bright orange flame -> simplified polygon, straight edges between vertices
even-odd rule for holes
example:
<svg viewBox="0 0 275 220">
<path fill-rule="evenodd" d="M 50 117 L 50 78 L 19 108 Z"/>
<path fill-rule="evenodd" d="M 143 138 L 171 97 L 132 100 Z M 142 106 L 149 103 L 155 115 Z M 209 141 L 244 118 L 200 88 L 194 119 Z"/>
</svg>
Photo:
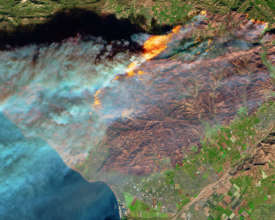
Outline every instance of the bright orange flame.
<svg viewBox="0 0 275 220">
<path fill-rule="evenodd" d="M 144 44 L 143 49 L 144 47 L 145 52 L 143 55 L 146 60 L 148 60 L 156 56 L 161 53 L 161 52 L 167 48 L 167 44 L 169 40 L 169 35 L 165 35 L 163 36 L 153 36 L 148 39 Z"/>
<path fill-rule="evenodd" d="M 160 35 L 152 36 L 148 39 L 145 42 L 143 46 L 144 52 L 142 56 L 147 60 L 151 59 L 159 54 L 167 48 L 167 43 L 171 40 L 172 36 L 180 31 L 181 27 L 180 24 L 172 29 L 171 33 L 170 33 L 166 35 Z M 126 72 L 127 72 L 127 77 L 131 77 L 135 75 L 134 69 L 135 70 L 139 63 L 136 60 L 128 65 Z M 95 93 L 94 98 L 94 102 L 93 106 L 96 108 L 101 107 L 101 103 L 99 97 L 98 97 L 101 91 L 102 90 L 99 90 Z M 144 72 L 140 70 L 136 71 L 141 76 Z M 117 75 L 114 79 L 117 80 L 121 77 Z"/>
<path fill-rule="evenodd" d="M 98 97 L 101 92 L 101 90 L 97 90 L 94 96 L 94 101 L 93 106 L 96 108 L 102 107 L 101 106 L 100 98 Z"/>
<path fill-rule="evenodd" d="M 172 36 L 180 31 L 181 27 L 180 24 L 172 29 L 172 32 L 166 35 L 162 35 L 152 36 L 145 42 L 143 47 L 145 51 L 145 52 L 143 55 L 146 60 L 150 59 L 156 56 L 166 49 L 167 47 L 168 42 L 171 40 Z"/>
<path fill-rule="evenodd" d="M 204 15 L 204 16 L 208 13 L 204 10 L 203 9 L 200 13 L 200 15 Z"/>
<path fill-rule="evenodd" d="M 177 33 L 179 32 L 182 26 L 180 25 L 178 25 L 172 29 L 172 32 L 176 34 Z"/>
<path fill-rule="evenodd" d="M 137 65 L 137 62 L 133 62 L 131 63 L 130 63 L 126 71 L 127 72 L 127 76 L 129 76 L 130 77 L 135 75 L 134 70 Z"/>
<path fill-rule="evenodd" d="M 253 19 L 249 20 L 255 24 L 264 25 L 264 29 L 267 29 L 269 24 L 270 23 L 258 20 Z"/>
<path fill-rule="evenodd" d="M 166 35 L 158 35 L 149 37 L 145 42 L 143 46 L 144 51 L 143 56 L 146 60 L 147 60 L 151 59 L 159 54 L 167 48 L 167 45 L 170 40 L 171 40 L 172 36 L 180 31 L 181 27 L 180 24 L 172 29 L 171 33 L 170 33 Z M 126 71 L 128 76 L 130 77 L 135 75 L 134 69 L 137 67 L 138 63 L 137 62 L 134 62 L 130 63 Z M 138 74 L 142 74 L 144 72 L 138 72 Z"/>
</svg>

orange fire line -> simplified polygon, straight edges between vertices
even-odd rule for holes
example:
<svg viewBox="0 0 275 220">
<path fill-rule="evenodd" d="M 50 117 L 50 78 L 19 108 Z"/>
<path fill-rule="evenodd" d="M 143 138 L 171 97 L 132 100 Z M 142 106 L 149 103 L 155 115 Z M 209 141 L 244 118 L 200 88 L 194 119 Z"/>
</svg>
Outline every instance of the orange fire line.
<svg viewBox="0 0 275 220">
<path fill-rule="evenodd" d="M 142 56 L 145 60 L 149 60 L 156 56 L 166 49 L 168 43 L 171 39 L 173 35 L 179 32 L 182 26 L 178 25 L 172 29 L 171 33 L 170 33 L 166 35 L 158 35 L 149 37 L 145 42 L 143 46 L 144 52 Z M 136 60 L 128 65 L 126 72 L 127 73 L 127 77 L 131 77 L 135 75 L 136 75 L 135 71 L 134 71 L 139 64 Z M 98 97 L 101 91 L 102 90 L 98 90 L 95 94 L 94 96 L 94 100 L 93 107 L 97 108 L 97 109 L 101 107 L 101 103 L 99 97 Z M 143 71 L 139 70 L 136 72 L 140 75 L 144 73 Z M 115 80 L 119 79 L 119 76 L 115 76 Z"/>
<path fill-rule="evenodd" d="M 168 42 L 170 41 L 173 35 L 179 32 L 182 26 L 178 25 L 172 29 L 171 33 L 170 33 L 166 35 L 158 35 L 149 37 L 145 42 L 143 46 L 144 52 L 142 56 L 145 60 L 149 60 L 156 56 L 165 50 L 167 47 Z M 131 77 L 136 75 L 135 71 L 137 67 L 140 63 L 139 64 L 136 60 L 128 65 L 126 72 L 127 73 L 127 77 Z M 99 107 L 102 105 L 98 96 L 100 94 L 101 90 L 99 90 L 95 93 L 94 98 L 94 107 L 98 108 Z M 265 26 L 265 30 L 268 26 L 268 22 L 264 22 L 259 20 L 251 19 L 251 21 L 255 24 L 264 24 Z M 137 74 L 140 75 L 144 74 L 144 72 L 138 69 Z M 205 15 L 208 13 L 205 11 L 201 11 L 200 15 Z M 121 77 L 117 76 L 113 79 L 117 80 Z M 246 18 L 248 18 L 248 14 L 246 14 Z"/>
<path fill-rule="evenodd" d="M 93 107 L 96 108 L 100 108 L 101 106 L 100 98 L 98 97 L 101 92 L 101 90 L 97 90 L 94 96 L 94 100 Z"/>
<path fill-rule="evenodd" d="M 166 35 L 158 35 L 149 37 L 145 42 L 143 46 L 144 52 L 142 55 L 145 60 L 149 60 L 156 56 L 165 50 L 167 47 L 168 42 L 171 40 L 172 36 L 180 31 L 181 27 L 180 24 L 172 29 L 171 33 L 170 33 Z M 135 75 L 134 68 L 135 70 L 138 65 L 138 63 L 137 62 L 134 62 L 130 63 L 126 71 L 128 77 L 131 77 Z M 143 73 L 142 71 L 138 71 L 138 74 L 142 74 Z"/>
</svg>

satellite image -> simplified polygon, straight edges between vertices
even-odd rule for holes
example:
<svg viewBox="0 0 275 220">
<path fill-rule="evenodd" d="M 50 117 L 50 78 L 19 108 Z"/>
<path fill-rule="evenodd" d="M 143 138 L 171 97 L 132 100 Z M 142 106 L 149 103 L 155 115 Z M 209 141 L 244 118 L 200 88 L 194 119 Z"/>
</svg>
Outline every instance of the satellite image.
<svg viewBox="0 0 275 220">
<path fill-rule="evenodd" d="M 275 220 L 275 0 L 0 0 L 0 220 L 169 220 Z"/>
</svg>

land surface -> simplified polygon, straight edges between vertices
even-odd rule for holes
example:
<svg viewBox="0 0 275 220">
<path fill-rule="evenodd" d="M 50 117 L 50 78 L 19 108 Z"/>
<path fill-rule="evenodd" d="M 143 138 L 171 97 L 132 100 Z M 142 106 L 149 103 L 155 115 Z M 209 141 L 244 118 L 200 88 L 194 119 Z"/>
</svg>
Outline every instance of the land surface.
<svg viewBox="0 0 275 220">
<path fill-rule="evenodd" d="M 0 36 L 4 45 L 12 45 L 18 37 L 31 39 L 13 45 L 23 45 L 46 33 L 47 28 L 55 26 L 54 30 L 58 30 L 58 22 L 72 21 L 77 28 L 64 28 L 64 35 L 46 35 L 41 42 L 61 40 L 65 37 L 79 33 L 96 34 L 114 40 L 142 31 L 153 34 L 167 34 L 168 29 L 176 25 L 183 25 L 181 31 L 174 35 L 165 49 L 158 55 L 138 66 L 131 75 L 122 73 L 116 80 L 120 85 L 102 89 L 99 98 L 102 107 L 93 113 L 96 117 L 113 118 L 109 109 L 116 109 L 120 116 L 110 124 L 104 124 L 106 132 L 89 154 L 76 163 L 74 155 L 62 158 L 90 181 L 103 180 L 111 186 L 120 202 L 121 208 L 121 215 L 128 219 L 152 218 L 177 219 L 273 219 L 275 206 L 274 133 L 275 120 L 274 91 L 275 69 L 274 6 L 272 0 L 260 1 L 178 1 L 142 0 L 138 1 L 114 0 L 85 1 L 67 0 L 54 1 L 24 0 L 3 1 L 0 4 Z M 99 27 L 107 24 L 110 28 L 115 21 L 116 25 L 109 35 L 106 31 L 100 31 Z M 126 91 L 131 102 L 126 102 L 122 91 Z M 5 95 L 1 99 L 7 98 L 13 91 L 12 87 Z M 123 33 L 125 26 L 129 33 Z M 65 152 L 61 145 L 59 152 Z M 43 116 L 33 116 L 44 120 Z M 83 22 L 83 14 L 87 20 Z M 11 88 L 5 84 L 4 88 Z M 76 18 L 71 20 L 67 17 Z"/>
<path fill-rule="evenodd" d="M 274 159 L 271 153 L 267 153 L 269 159 L 260 159 L 256 163 L 253 158 L 259 158 L 263 151 L 254 152 L 263 138 L 274 131 L 274 47 L 271 43 L 274 38 L 273 34 L 261 32 L 261 25 L 244 19 L 239 23 L 241 15 L 236 14 L 231 17 L 232 25 L 225 28 L 227 32 L 214 33 L 207 29 L 210 23 L 217 26 L 224 20 L 218 16 L 206 16 L 209 20 L 182 28 L 186 31 L 177 33 L 164 52 L 136 68 L 134 76 L 135 80 L 130 77 L 119 77 L 121 88 L 103 90 L 101 94 L 102 108 L 109 108 L 108 102 L 116 96 L 116 105 L 121 106 L 122 116 L 108 127 L 106 135 L 97 149 L 108 149 L 108 155 L 97 171 L 100 175 L 104 174 L 106 182 L 113 182 L 114 190 L 123 194 L 129 209 L 128 215 L 134 219 L 138 217 L 151 217 L 172 219 L 243 219 L 272 218 L 274 206 L 273 197 L 274 191 L 270 187 L 274 182 Z M 91 152 L 91 156 L 80 169 L 88 179 L 92 170 L 96 163 L 95 153 Z M 119 98 L 120 89 L 130 87 L 129 94 L 136 100 L 135 104 L 129 105 Z M 124 178 L 128 175 L 128 181 L 113 181 L 111 172 L 122 173 Z M 261 179 L 256 172 L 264 172 L 266 179 L 258 190 L 257 185 Z M 252 197 L 260 189 L 263 197 L 266 192 L 269 199 L 265 196 L 266 205 L 261 203 L 264 198 Z M 227 202 L 223 202 L 223 196 L 228 193 Z M 251 161 L 249 166 L 243 161 Z M 263 53 L 268 62 L 264 62 Z M 247 187 L 251 187 L 251 191 L 246 191 Z M 218 195 L 218 201 L 212 203 Z M 235 169 L 239 170 L 237 178 Z M 248 176 L 252 173 L 257 176 Z M 196 37 L 192 40 L 194 32 Z M 271 143 L 270 150 L 274 147 Z M 254 171 L 244 172 L 250 169 Z"/>
<path fill-rule="evenodd" d="M 170 1 L 156 0 L 71 0 L 9 0 L 0 0 L 0 26 L 1 34 L 5 34 L 5 32 L 12 33 L 26 28 L 27 31 L 32 31 L 39 24 L 47 23 L 59 13 L 65 13 L 71 16 L 78 16 L 79 14 L 74 12 L 75 9 L 84 9 L 101 16 L 112 15 L 119 19 L 127 19 L 132 23 L 137 25 L 145 31 L 155 33 L 160 32 L 164 26 L 172 26 L 184 23 L 188 21 L 202 10 L 206 10 L 212 13 L 226 15 L 232 12 L 244 13 L 250 18 L 256 19 L 270 23 L 270 27 L 274 27 L 274 5 L 272 0 L 258 1 L 244 0 L 246 1 L 236 0 L 231 0 L 227 1 L 221 0 L 217 1 L 205 0 L 172 0 Z"/>
<path fill-rule="evenodd" d="M 38 138 L 26 138 L 18 128 L 0 112 L 1 129 L 0 127 L 0 157 L 1 161 L 0 172 L 0 193 L 1 197 L 0 206 L 0 218 L 10 220 L 23 219 L 34 220 L 39 219 L 43 220 L 52 219 L 66 219 L 70 220 L 81 219 L 94 219 L 103 220 L 107 218 L 117 220 L 119 219 L 119 212 L 117 202 L 114 194 L 111 190 L 105 183 L 99 182 L 90 183 L 84 179 L 80 174 L 67 167 L 55 150 L 44 141 Z"/>
</svg>

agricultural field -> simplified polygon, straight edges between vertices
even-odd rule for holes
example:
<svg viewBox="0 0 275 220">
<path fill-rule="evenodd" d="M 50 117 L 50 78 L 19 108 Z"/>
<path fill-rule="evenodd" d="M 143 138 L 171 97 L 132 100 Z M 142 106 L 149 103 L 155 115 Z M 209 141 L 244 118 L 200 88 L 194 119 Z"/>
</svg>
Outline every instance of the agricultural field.
<svg viewBox="0 0 275 220">
<path fill-rule="evenodd" d="M 2 107 L 27 133 L 36 134 L 52 143 L 68 165 L 78 171 L 88 181 L 105 181 L 111 186 L 119 203 L 120 215 L 123 220 L 148 219 L 189 220 L 272 220 L 275 215 L 275 50 L 275 5 L 273 0 L 63 0 L 0 0 L 0 38 L 4 40 L 15 39 L 19 31 L 21 39 L 27 31 L 31 35 L 36 28 L 53 20 L 58 22 L 58 15 L 81 18 L 82 14 L 95 16 L 103 24 L 106 17 L 110 16 L 116 21 L 127 21 L 139 34 L 131 38 L 143 43 L 141 52 L 131 40 L 114 39 L 107 41 L 96 37 L 89 41 L 78 34 L 67 40 L 53 44 L 49 50 L 46 45 L 26 47 L 26 51 L 10 56 L 11 61 L 0 65 L 12 71 L 14 81 L 10 84 L 1 78 L 4 92 L 0 96 L 1 100 L 14 96 Z M 47 85 L 36 90 L 48 88 L 49 96 L 37 96 L 38 101 L 33 104 L 31 113 L 36 114 L 29 123 L 29 109 L 19 116 L 6 106 L 17 104 L 16 98 L 28 102 L 23 93 L 17 94 L 17 88 L 24 87 L 26 94 L 33 88 L 40 87 L 39 83 Z M 83 96 L 80 102 L 62 96 L 58 104 L 54 96 L 64 89 L 64 94 L 71 95 L 65 88 L 70 87 L 76 96 Z M 53 74 L 44 66 L 45 62 L 57 75 L 56 82 L 48 83 L 43 74 Z M 61 88 L 63 78 L 59 75 L 58 68 L 67 74 L 68 84 Z M 28 77 L 25 81 L 19 72 L 37 67 L 36 71 L 25 71 Z M 49 102 L 43 110 L 39 103 L 41 98 Z M 73 119 L 78 113 L 84 120 L 77 124 Z M 48 128 L 47 132 L 40 131 L 40 123 Z M 91 27 L 100 29 L 101 23 L 97 25 L 91 22 Z M 62 132 L 72 132 L 65 140 Z M 36 86 L 26 86 L 30 81 Z M 76 87 L 84 90 L 79 94 Z M 102 28 L 101 34 L 109 31 Z M 84 79 L 76 75 L 81 72 Z M 55 129 L 55 125 L 59 129 L 61 136 Z M 39 93 L 34 89 L 32 94 Z M 21 60 L 16 63 L 19 55 Z"/>
</svg>

